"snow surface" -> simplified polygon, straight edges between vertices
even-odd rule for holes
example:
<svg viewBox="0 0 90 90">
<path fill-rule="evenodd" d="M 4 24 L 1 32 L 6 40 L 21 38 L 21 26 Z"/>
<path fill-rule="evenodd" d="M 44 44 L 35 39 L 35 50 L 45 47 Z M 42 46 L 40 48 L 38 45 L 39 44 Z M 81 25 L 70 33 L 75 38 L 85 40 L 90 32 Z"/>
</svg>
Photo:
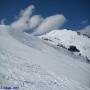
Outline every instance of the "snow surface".
<svg viewBox="0 0 90 90">
<path fill-rule="evenodd" d="M 90 59 L 90 39 L 89 38 L 74 31 L 69 30 L 65 29 L 63 30 L 54 30 L 50 32 L 45 35 L 40 36 L 40 38 L 44 38 L 45 40 L 45 38 L 49 39 L 49 42 L 55 45 L 61 44 L 62 45 L 66 48 L 68 49 L 70 46 L 76 46 L 76 48 L 80 50 L 81 55 Z"/>
<path fill-rule="evenodd" d="M 83 62 L 81 62 L 83 58 L 78 57 L 68 52 L 62 48 L 58 48 L 41 40 L 34 36 L 32 36 L 24 32 L 15 30 L 14 29 L 7 26 L 2 25 L 1 27 L 0 25 L 0 88 L 1 90 L 5 90 L 5 87 L 9 87 L 13 88 L 14 87 L 18 87 L 19 90 L 90 90 L 90 64 Z"/>
</svg>

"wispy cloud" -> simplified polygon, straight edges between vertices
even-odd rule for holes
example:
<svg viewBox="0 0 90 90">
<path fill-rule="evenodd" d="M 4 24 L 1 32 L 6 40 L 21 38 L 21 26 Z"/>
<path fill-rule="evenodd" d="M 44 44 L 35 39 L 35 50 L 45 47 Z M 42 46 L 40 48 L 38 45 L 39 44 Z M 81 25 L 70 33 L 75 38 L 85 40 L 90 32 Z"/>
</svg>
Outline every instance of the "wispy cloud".
<svg viewBox="0 0 90 90">
<path fill-rule="evenodd" d="M 25 10 L 21 10 L 20 14 L 22 18 L 23 17 L 30 17 L 31 16 L 34 9 L 35 9 L 34 5 L 32 5 L 28 6 Z"/>
<path fill-rule="evenodd" d="M 84 34 L 90 37 L 90 25 L 89 25 L 84 28 L 78 31 L 81 32 L 83 34 Z"/>
<path fill-rule="evenodd" d="M 33 15 L 29 21 L 29 25 L 30 29 L 34 29 L 40 25 L 40 24 L 44 19 L 39 15 L 34 15 L 34 17 Z"/>
<path fill-rule="evenodd" d="M 32 30 L 33 31 L 32 34 L 34 35 L 38 35 L 46 33 L 54 29 L 57 29 L 61 27 L 66 21 L 66 19 L 64 15 L 60 14 L 53 15 L 48 17 L 44 18 L 40 15 L 33 15 L 33 12 L 35 8 L 34 5 L 30 5 L 30 6 L 25 9 L 26 10 L 22 10 L 21 9 L 19 18 L 10 24 L 10 27 L 14 28 L 16 30 L 22 30 L 20 31 L 28 30 Z M 2 25 L 4 22 L 4 20 L 2 20 Z"/>
<path fill-rule="evenodd" d="M 86 24 L 88 21 L 89 20 L 84 20 L 80 23 L 82 24 Z"/>
<path fill-rule="evenodd" d="M 29 7 L 24 10 L 21 10 L 19 19 L 13 22 L 12 21 L 11 27 L 17 30 L 22 30 L 22 31 L 28 28 L 29 26 L 29 22 L 30 18 L 32 15 L 32 14 L 34 7 L 35 6 L 31 5 Z"/>
<path fill-rule="evenodd" d="M 47 19 L 44 19 L 42 23 L 37 27 L 33 33 L 34 35 L 38 35 L 46 33 L 52 30 L 60 28 L 66 21 L 66 17 L 65 19 L 64 15 L 58 14 L 59 15 L 55 15 L 45 18 Z"/>
<path fill-rule="evenodd" d="M 4 25 L 5 23 L 5 19 L 2 19 L 1 21 L 1 25 Z"/>
</svg>

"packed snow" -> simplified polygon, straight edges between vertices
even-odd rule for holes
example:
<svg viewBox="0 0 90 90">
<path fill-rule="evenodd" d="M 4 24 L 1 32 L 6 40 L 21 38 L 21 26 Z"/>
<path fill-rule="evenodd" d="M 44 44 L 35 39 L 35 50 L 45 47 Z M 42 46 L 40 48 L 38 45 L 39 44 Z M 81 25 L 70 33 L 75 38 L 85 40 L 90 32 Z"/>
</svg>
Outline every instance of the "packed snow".
<svg viewBox="0 0 90 90">
<path fill-rule="evenodd" d="M 87 37 L 81 34 L 74 31 L 69 30 L 66 29 L 62 30 L 54 30 L 44 35 L 38 36 L 41 38 L 48 41 L 49 42 L 55 45 L 61 46 L 60 45 L 67 49 L 71 47 L 69 46 L 75 46 L 77 49 L 79 53 L 79 55 L 83 56 L 88 59 L 89 62 L 90 60 L 90 39 Z"/>
<path fill-rule="evenodd" d="M 0 90 L 6 90 L 7 88 L 12 90 L 15 88 L 18 90 L 90 90 L 90 64 L 83 62 L 81 62 L 85 60 L 85 58 L 81 57 L 75 55 L 63 48 L 59 48 L 36 37 L 37 36 L 32 36 L 29 34 L 22 31 L 18 31 L 8 26 L 4 25 L 0 25 Z M 64 31 L 64 33 L 66 32 L 67 34 L 66 36 L 62 37 L 63 38 L 68 36 L 68 31 Z M 85 38 L 85 42 L 88 42 L 89 40 Z M 68 42 L 66 40 L 66 44 L 65 41 L 66 46 L 68 46 Z M 75 44 L 74 42 L 70 42 L 70 43 L 74 43 Z M 51 33 L 51 37 L 53 36 Z"/>
</svg>

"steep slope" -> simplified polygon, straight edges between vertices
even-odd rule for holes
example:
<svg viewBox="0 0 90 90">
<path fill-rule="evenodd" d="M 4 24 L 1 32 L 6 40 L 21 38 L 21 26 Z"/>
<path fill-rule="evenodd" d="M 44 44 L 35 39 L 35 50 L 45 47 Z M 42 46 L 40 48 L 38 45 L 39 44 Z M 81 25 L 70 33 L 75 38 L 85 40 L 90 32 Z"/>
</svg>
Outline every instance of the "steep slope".
<svg viewBox="0 0 90 90">
<path fill-rule="evenodd" d="M 77 49 L 75 52 L 74 48 L 72 51 L 74 52 L 74 50 L 76 55 L 76 51 L 79 55 L 81 55 L 87 58 L 88 62 L 90 58 L 90 53 L 89 55 L 90 51 L 90 39 L 89 38 L 74 31 L 68 30 L 64 29 L 66 30 L 54 30 L 50 32 L 45 35 L 40 36 L 40 38 L 44 38 L 42 39 L 46 40 L 51 43 L 55 45 L 63 47 L 69 50 L 70 50 L 70 46 L 71 48 L 72 46 L 76 48 Z"/>
<path fill-rule="evenodd" d="M 66 52 L 63 52 L 62 54 L 63 49 L 58 50 L 52 47 L 52 45 L 48 44 L 37 38 L 33 36 L 31 36 L 23 32 L 19 32 L 7 26 L 0 26 L 0 87 L 1 89 L 10 88 L 18 88 L 21 90 L 89 90 L 90 80 L 90 65 L 82 62 L 80 62 L 80 58 L 73 56 L 72 56 Z"/>
</svg>

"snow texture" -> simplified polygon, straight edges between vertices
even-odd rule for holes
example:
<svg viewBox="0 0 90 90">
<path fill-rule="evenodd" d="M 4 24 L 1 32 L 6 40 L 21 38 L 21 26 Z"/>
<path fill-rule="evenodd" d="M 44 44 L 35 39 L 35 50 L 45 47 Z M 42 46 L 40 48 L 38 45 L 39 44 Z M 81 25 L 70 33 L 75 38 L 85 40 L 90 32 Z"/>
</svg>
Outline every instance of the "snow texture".
<svg viewBox="0 0 90 90">
<path fill-rule="evenodd" d="M 19 88 L 16 90 L 90 90 L 90 66 L 88 63 L 82 62 L 81 61 L 85 59 L 76 56 L 69 52 L 68 52 L 62 48 L 59 48 L 40 39 L 36 37 L 21 31 L 14 30 L 14 29 L 7 26 L 2 25 L 1 27 L 0 25 L 0 90 L 5 90 L 5 88 L 10 88 L 8 89 L 14 90 L 11 88 Z M 66 37 L 68 41 L 69 38 L 67 38 L 68 34 L 70 31 L 64 31 L 64 33 L 66 32 L 67 34 L 63 37 L 63 32 L 62 34 L 62 38 L 64 38 Z M 63 42 L 68 48 L 68 42 Z M 88 42 L 89 44 L 89 40 L 85 38 L 85 42 L 87 43 Z M 51 38 L 53 35 L 54 34 L 50 34 Z M 75 44 L 74 42 L 70 42 L 70 43 L 74 43 Z M 81 51 L 82 50 L 84 52 L 81 47 Z M 82 39 L 81 37 L 80 41 Z M 75 32 L 75 34 L 74 37 L 76 34 Z"/>
</svg>

